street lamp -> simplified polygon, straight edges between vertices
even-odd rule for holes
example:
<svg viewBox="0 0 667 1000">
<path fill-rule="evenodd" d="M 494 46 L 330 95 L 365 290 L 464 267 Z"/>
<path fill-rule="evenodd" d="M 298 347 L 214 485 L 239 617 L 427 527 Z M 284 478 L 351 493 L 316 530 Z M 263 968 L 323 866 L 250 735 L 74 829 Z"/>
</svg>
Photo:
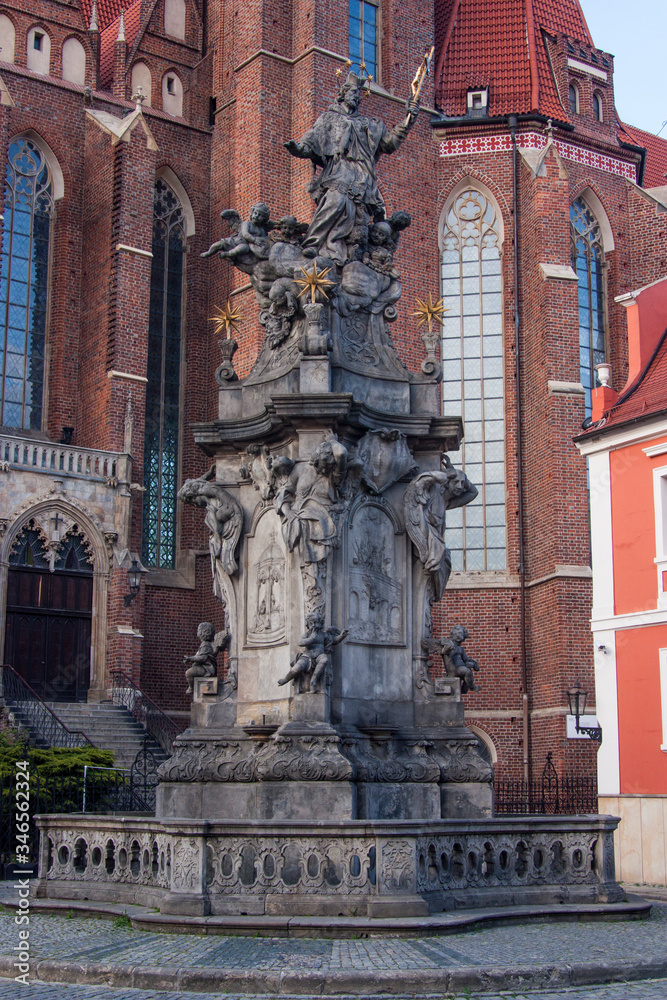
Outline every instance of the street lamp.
<svg viewBox="0 0 667 1000">
<path fill-rule="evenodd" d="M 139 592 L 142 574 L 142 569 L 136 558 L 133 555 L 131 566 L 127 569 L 130 593 L 124 596 L 124 603 L 127 608 L 136 598 Z"/>
<path fill-rule="evenodd" d="M 594 740 L 602 742 L 602 731 L 601 727 L 594 727 L 581 725 L 579 719 L 584 716 L 587 697 L 587 692 L 581 688 L 579 680 L 576 680 L 574 688 L 569 689 L 567 692 L 570 710 L 570 714 L 574 716 L 575 720 L 576 733 L 584 733 Z"/>
</svg>

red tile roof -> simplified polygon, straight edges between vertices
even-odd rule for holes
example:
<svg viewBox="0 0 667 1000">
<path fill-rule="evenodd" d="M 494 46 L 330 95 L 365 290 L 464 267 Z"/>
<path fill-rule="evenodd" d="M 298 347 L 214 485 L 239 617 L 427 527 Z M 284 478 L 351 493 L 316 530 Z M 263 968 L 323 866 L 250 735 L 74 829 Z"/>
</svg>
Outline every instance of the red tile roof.
<svg viewBox="0 0 667 1000">
<path fill-rule="evenodd" d="M 466 114 L 466 91 L 474 87 L 489 86 L 489 115 L 493 116 L 538 111 L 562 121 L 567 119 L 567 113 L 560 100 L 549 61 L 542 32 L 559 33 L 591 46 L 592 40 L 578 0 L 440 0 L 436 4 L 436 46 L 439 53 L 436 75 L 437 106 L 450 117 Z"/>
<path fill-rule="evenodd" d="M 619 140 L 642 147 L 647 150 L 643 182 L 643 187 L 662 187 L 667 186 L 667 139 L 663 138 L 628 125 L 623 124 L 619 131 Z"/>
<path fill-rule="evenodd" d="M 620 396 L 618 402 L 604 416 L 604 424 L 596 423 L 587 433 L 598 432 L 667 412 L 667 331 L 666 329 L 652 357 L 641 375 L 626 392 Z M 667 315 L 665 321 L 667 325 Z"/>
<path fill-rule="evenodd" d="M 97 0 L 98 25 L 101 32 L 113 21 L 117 18 L 122 10 L 126 9 L 133 4 L 134 0 Z M 93 0 L 80 0 L 83 19 L 87 27 L 90 23 Z"/>
<path fill-rule="evenodd" d="M 99 88 L 103 90 L 111 89 L 113 81 L 114 53 L 114 47 L 117 39 L 120 21 L 120 14 L 101 32 L 100 41 L 100 55 Z M 128 53 L 131 52 L 134 43 L 141 26 L 141 14 L 142 0 L 135 0 L 124 10 L 125 32 Z"/>
</svg>

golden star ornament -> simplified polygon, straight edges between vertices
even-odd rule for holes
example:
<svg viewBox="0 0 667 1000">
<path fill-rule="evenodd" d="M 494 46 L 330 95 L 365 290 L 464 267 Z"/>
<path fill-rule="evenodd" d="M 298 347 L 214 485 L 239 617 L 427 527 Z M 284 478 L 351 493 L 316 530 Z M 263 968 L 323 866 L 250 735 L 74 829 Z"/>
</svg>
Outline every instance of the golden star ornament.
<svg viewBox="0 0 667 1000">
<path fill-rule="evenodd" d="M 308 271 L 304 266 L 300 268 L 305 278 L 296 277 L 295 282 L 302 287 L 298 297 L 302 297 L 310 292 L 311 298 L 311 303 L 316 303 L 316 295 L 319 291 L 325 298 L 328 298 L 327 288 L 332 286 L 336 283 L 326 277 L 332 268 L 325 268 L 318 271 L 316 261 L 313 261 L 312 270 Z"/>
<path fill-rule="evenodd" d="M 238 332 L 239 325 L 243 320 L 239 307 L 232 307 L 228 298 L 226 308 L 216 307 L 214 315 L 209 318 L 215 325 L 214 331 L 216 336 L 224 332 L 227 339 L 231 339 L 232 333 Z"/>
<path fill-rule="evenodd" d="M 416 298 L 417 310 L 412 314 L 420 320 L 417 325 L 420 326 L 427 322 L 429 331 L 432 332 L 432 325 L 434 321 L 441 325 L 446 311 L 448 311 L 443 305 L 443 298 L 433 301 L 431 293 L 429 292 L 427 301 Z"/>
</svg>

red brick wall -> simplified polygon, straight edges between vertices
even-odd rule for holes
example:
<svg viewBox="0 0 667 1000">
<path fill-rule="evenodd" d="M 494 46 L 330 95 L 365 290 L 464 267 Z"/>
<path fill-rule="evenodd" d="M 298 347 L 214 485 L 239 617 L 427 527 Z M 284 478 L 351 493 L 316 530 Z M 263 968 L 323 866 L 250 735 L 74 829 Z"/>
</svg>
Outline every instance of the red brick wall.
<svg viewBox="0 0 667 1000">
<path fill-rule="evenodd" d="M 51 33 L 53 75 L 59 77 L 62 40 L 81 25 L 79 11 L 48 0 L 16 0 L 5 8 L 17 23 L 16 67 L 2 70 L 16 107 L 0 109 L 0 141 L 31 127 L 51 146 L 63 169 L 66 192 L 55 213 L 50 345 L 48 433 L 57 440 L 63 425 L 75 426 L 75 444 L 121 449 L 124 415 L 130 390 L 134 407 L 134 482 L 143 483 L 144 388 L 142 382 L 107 378 L 110 368 L 146 378 L 150 258 L 115 251 L 118 242 L 150 251 L 154 173 L 164 166 L 174 171 L 188 194 L 196 224 L 188 243 L 183 332 L 183 415 L 180 480 L 201 474 L 210 463 L 194 446 L 190 425 L 217 416 L 217 387 L 212 376 L 221 356 L 208 317 L 230 297 L 244 315 L 235 362 L 240 375 L 248 372 L 262 339 L 255 298 L 244 276 L 220 261 L 202 261 L 199 254 L 221 235 L 220 210 L 233 206 L 244 215 L 256 200 L 268 201 L 274 219 L 288 212 L 308 221 L 314 208 L 306 189 L 312 166 L 287 155 L 282 142 L 301 136 L 334 99 L 341 59 L 347 54 L 347 5 L 315 4 L 313 0 L 223 0 L 209 4 L 205 26 L 190 7 L 186 42 L 164 38 L 160 2 L 121 79 L 116 67 L 115 93 L 128 94 L 131 61 L 144 58 L 153 73 L 155 106 L 143 115 L 158 150 L 137 125 L 128 142 L 117 142 L 87 115 L 82 88 L 24 72 L 26 31 L 39 20 Z M 548 380 L 579 382 L 576 285 L 542 278 L 539 263 L 570 263 L 569 204 L 589 186 L 606 209 L 615 242 L 606 269 L 612 383 L 620 389 L 627 369 L 625 314 L 614 297 L 666 273 L 665 213 L 619 175 L 548 156 L 544 176 L 537 176 L 519 159 L 520 361 L 523 448 L 518 456 L 511 153 L 481 153 L 444 159 L 438 153 L 439 139 L 469 135 L 470 128 L 434 132 L 424 111 L 399 154 L 382 158 L 377 172 L 389 212 L 407 208 L 414 218 L 396 253 L 404 292 L 391 333 L 401 358 L 417 371 L 425 352 L 413 315 L 415 296 L 437 295 L 440 285 L 437 234 L 441 213 L 454 186 L 466 176 L 482 182 L 496 198 L 504 225 L 503 263 L 508 573 L 499 586 L 452 588 L 434 614 L 440 632 L 459 621 L 469 627 L 469 653 L 481 661 L 480 691 L 465 696 L 470 719 L 487 731 L 496 745 L 501 773 L 519 776 L 523 767 L 521 592 L 519 585 L 518 476 L 520 459 L 524 483 L 525 609 L 531 762 L 539 775 L 548 749 L 558 764 L 584 774 L 594 771 L 595 744 L 564 739 L 565 691 L 577 677 L 593 692 L 589 580 L 582 576 L 589 559 L 585 464 L 571 442 L 583 419 L 583 399 L 575 394 L 548 394 Z M 195 587 L 149 586 L 125 609 L 126 574 L 114 571 L 109 610 L 109 666 L 123 665 L 166 710 L 185 711 L 182 654 L 196 649 L 196 624 L 206 619 L 221 627 L 221 609 L 212 596 L 206 531 L 200 514 L 188 507 L 180 511 L 179 549 L 197 551 Z M 433 35 L 433 9 L 417 0 L 383 0 L 380 89 L 364 100 L 364 109 L 392 126 L 402 119 L 410 79 Z M 184 119 L 177 120 L 161 112 L 161 77 L 167 69 L 176 69 L 184 84 Z M 601 152 L 618 150 L 611 119 L 598 125 L 582 114 L 573 134 Z M 133 110 L 128 101 L 95 92 L 92 107 L 119 117 Z M 141 549 L 141 493 L 134 491 L 131 549 Z M 554 62 L 565 83 L 566 58 L 562 37 L 554 47 Z M 434 102 L 430 77 L 421 96 L 426 107 Z M 117 625 L 131 626 L 144 637 L 118 634 Z M 209 127 L 210 98 L 216 101 L 215 126 Z M 476 123 L 476 135 L 499 129 Z"/>
</svg>

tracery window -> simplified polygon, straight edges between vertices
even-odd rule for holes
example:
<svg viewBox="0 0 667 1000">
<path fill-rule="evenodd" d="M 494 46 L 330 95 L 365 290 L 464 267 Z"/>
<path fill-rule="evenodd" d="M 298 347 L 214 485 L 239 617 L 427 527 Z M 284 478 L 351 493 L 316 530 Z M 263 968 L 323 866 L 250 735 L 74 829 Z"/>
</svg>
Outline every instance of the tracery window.
<svg viewBox="0 0 667 1000">
<path fill-rule="evenodd" d="M 590 417 L 592 410 L 591 392 L 595 385 L 595 366 L 605 360 L 604 264 L 604 251 L 601 231 L 598 221 L 581 196 L 570 207 L 572 265 L 578 277 L 578 304 L 580 380 L 585 390 L 585 415 Z"/>
<path fill-rule="evenodd" d="M 477 499 L 465 507 L 449 511 L 447 517 L 448 543 L 451 549 L 453 570 L 469 572 L 505 570 L 506 563 L 503 336 L 501 262 L 501 227 L 497 210 L 490 198 L 478 190 L 470 188 L 457 193 L 445 214 L 442 244 L 442 292 L 446 311 L 443 326 L 442 358 L 443 372 L 443 413 L 463 416 L 465 435 L 460 452 L 449 454 L 455 465 L 460 465 L 479 492 Z"/>
<path fill-rule="evenodd" d="M 161 178 L 155 184 L 150 305 L 144 458 L 144 481 L 142 561 L 147 566 L 169 568 L 175 567 L 176 526 L 176 502 L 179 449 L 181 340 L 185 242 L 186 238 L 181 204 L 175 193 Z"/>
<path fill-rule="evenodd" d="M 377 81 L 378 57 L 378 8 L 376 4 L 367 0 L 349 0 L 349 58 L 351 62 L 351 71 L 360 72 L 362 65 L 368 73 Z"/>
<path fill-rule="evenodd" d="M 11 427 L 41 429 L 42 423 L 45 347 L 47 319 L 51 222 L 53 214 L 52 180 L 44 154 L 34 142 L 26 138 L 17 138 L 10 144 L 6 169 L 4 215 L 2 226 L 2 250 L 0 264 L 0 424 Z"/>
</svg>

